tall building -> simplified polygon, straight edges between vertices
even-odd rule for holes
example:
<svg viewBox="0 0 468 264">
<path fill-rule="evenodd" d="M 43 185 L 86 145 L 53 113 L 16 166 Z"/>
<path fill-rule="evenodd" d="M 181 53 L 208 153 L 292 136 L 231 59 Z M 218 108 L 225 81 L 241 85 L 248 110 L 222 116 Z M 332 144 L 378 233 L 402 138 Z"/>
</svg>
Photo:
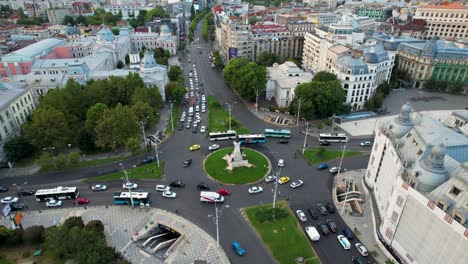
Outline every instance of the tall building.
<svg viewBox="0 0 468 264">
<path fill-rule="evenodd" d="M 253 47 L 253 58 L 254 60 L 260 55 L 265 52 L 275 54 L 282 57 L 286 58 L 293 57 L 293 51 L 292 53 L 293 45 L 293 37 L 290 31 L 283 25 L 271 22 L 257 22 L 252 28 L 251 34 Z"/>
<path fill-rule="evenodd" d="M 365 185 L 370 189 L 379 241 L 402 263 L 426 263 L 443 264 L 447 263 L 460 264 L 466 262 L 468 243 L 468 207 L 468 177 L 468 138 L 445 126 L 438 120 L 422 114 L 415 113 L 408 102 L 401 109 L 401 113 L 394 119 L 380 124 L 375 132 L 375 137 L 369 162 L 364 178 Z"/>
<path fill-rule="evenodd" d="M 50 8 L 52 9 L 47 9 L 46 12 L 49 22 L 49 23 L 54 24 L 62 24 L 65 17 L 65 16 L 70 15 L 70 9 L 68 8 Z"/>
<path fill-rule="evenodd" d="M 215 14 L 215 19 L 216 27 L 215 31 L 216 37 L 216 46 L 220 53 L 220 54 L 224 61 L 228 61 L 232 58 L 244 58 L 253 59 L 252 50 L 252 41 L 250 35 L 252 26 L 238 17 L 232 16 L 227 16 L 223 13 L 219 14 Z"/>
</svg>

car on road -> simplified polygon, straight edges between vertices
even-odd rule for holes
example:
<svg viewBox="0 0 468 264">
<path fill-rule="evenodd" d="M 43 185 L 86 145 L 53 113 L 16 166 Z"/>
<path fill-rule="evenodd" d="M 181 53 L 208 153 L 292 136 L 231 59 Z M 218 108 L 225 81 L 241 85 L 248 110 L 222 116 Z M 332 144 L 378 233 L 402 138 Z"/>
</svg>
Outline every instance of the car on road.
<svg viewBox="0 0 468 264">
<path fill-rule="evenodd" d="M 230 190 L 225 188 L 221 188 L 218 192 L 218 194 L 225 196 L 230 195 L 231 193 L 231 191 Z"/>
<path fill-rule="evenodd" d="M 210 190 L 210 187 L 205 183 L 201 183 L 197 185 L 196 188 L 200 190 Z"/>
<path fill-rule="evenodd" d="M 283 184 L 288 182 L 290 179 L 290 178 L 286 176 L 282 176 L 284 177 L 281 177 L 278 181 L 279 184 Z"/>
<path fill-rule="evenodd" d="M 301 180 L 296 180 L 290 184 L 290 187 L 294 189 L 299 187 L 303 185 L 303 181 Z"/>
<path fill-rule="evenodd" d="M 330 232 L 326 223 L 322 222 L 318 222 L 317 225 L 320 230 L 325 236 L 329 234 Z"/>
<path fill-rule="evenodd" d="M 220 148 L 220 145 L 216 144 L 212 144 L 214 145 L 209 146 L 209 151 L 211 151 L 216 150 Z"/>
<path fill-rule="evenodd" d="M 195 144 L 189 147 L 190 152 L 191 151 L 194 151 L 200 149 L 201 146 L 199 144 Z"/>
<path fill-rule="evenodd" d="M 175 181 L 171 181 L 170 184 L 171 187 L 176 187 L 181 188 L 185 187 L 185 183 L 183 181 L 177 180 L 173 180 Z"/>
<path fill-rule="evenodd" d="M 363 244 L 359 243 L 355 243 L 355 246 L 357 250 L 361 255 L 365 257 L 369 254 L 367 249 Z"/>
<path fill-rule="evenodd" d="M 33 190 L 20 190 L 18 193 L 18 195 L 23 196 L 30 196 L 35 194 L 35 191 Z"/>
<path fill-rule="evenodd" d="M 192 159 L 186 159 L 188 160 L 184 160 L 183 165 L 184 169 L 185 168 L 189 167 L 192 161 Z"/>
<path fill-rule="evenodd" d="M 84 198 L 78 197 L 75 201 L 75 198 L 72 202 L 73 204 L 77 204 L 79 205 L 83 204 L 87 204 L 89 203 L 89 199 L 88 198 Z"/>
<path fill-rule="evenodd" d="M 334 214 L 336 210 L 335 209 L 334 205 L 329 202 L 327 202 L 325 206 L 326 206 L 327 211 L 332 214 Z"/>
<path fill-rule="evenodd" d="M 20 200 L 19 199 L 18 197 L 6 197 L 2 199 L 1 200 L 1 204 L 9 204 L 16 203 Z"/>
<path fill-rule="evenodd" d="M 349 250 L 351 247 L 351 245 L 349 241 L 346 237 L 342 235 L 338 235 L 337 238 L 339 242 L 345 250 Z"/>
<path fill-rule="evenodd" d="M 136 189 L 138 188 L 138 184 L 129 182 L 127 182 L 123 184 L 122 187 L 124 189 Z"/>
<path fill-rule="evenodd" d="M 278 162 L 278 167 L 284 167 L 284 159 L 279 159 Z"/>
<path fill-rule="evenodd" d="M 177 129 L 179 130 L 183 130 L 183 122 L 180 122 L 178 125 Z"/>
<path fill-rule="evenodd" d="M 245 249 L 241 247 L 240 243 L 238 241 L 234 241 L 232 245 L 235 252 L 240 256 L 244 256 L 246 254 L 246 250 Z"/>
<path fill-rule="evenodd" d="M 272 175 L 270 175 L 265 178 L 265 182 L 269 183 L 275 181 L 276 180 L 276 176 Z"/>
<path fill-rule="evenodd" d="M 327 210 L 325 205 L 320 203 L 318 204 L 317 205 L 318 209 L 319 209 L 320 214 L 325 215 L 329 214 L 328 213 L 328 210 Z"/>
<path fill-rule="evenodd" d="M 332 220 L 331 219 L 327 219 L 326 221 L 328 226 L 331 231 L 331 232 L 336 233 L 337 231 L 337 227 L 336 223 Z"/>
<path fill-rule="evenodd" d="M 343 227 L 341 230 L 341 231 L 343 234 L 344 235 L 350 240 L 353 240 L 354 238 L 353 232 L 347 227 Z"/>
<path fill-rule="evenodd" d="M 188 122 L 186 124 L 186 129 L 190 129 L 191 128 L 191 124 L 192 123 Z"/>
<path fill-rule="evenodd" d="M 328 165 L 326 163 L 322 163 L 317 166 L 317 170 L 323 170 L 328 168 Z"/>
<path fill-rule="evenodd" d="M 326 141 L 321 141 L 320 140 L 319 145 L 326 146 L 330 145 L 330 142 Z"/>
<path fill-rule="evenodd" d="M 258 193 L 263 192 L 263 188 L 259 186 L 251 186 L 248 190 L 249 194 L 254 194 Z"/>
<path fill-rule="evenodd" d="M 205 126 L 201 126 L 200 133 L 205 133 L 206 131 L 206 127 Z"/>
<path fill-rule="evenodd" d="M 94 191 L 103 191 L 107 190 L 107 185 L 100 184 L 96 184 L 96 185 L 91 186 L 91 189 Z"/>
<path fill-rule="evenodd" d="M 140 163 L 144 164 L 151 163 L 155 161 L 155 157 L 153 156 L 148 156 Z"/>
<path fill-rule="evenodd" d="M 329 171 L 331 174 L 335 174 L 338 173 L 339 169 L 338 167 L 333 167 L 329 169 Z"/>
<path fill-rule="evenodd" d="M 0 192 L 7 192 L 8 190 L 8 188 L 4 186 L 0 186 Z"/>
<path fill-rule="evenodd" d="M 289 142 L 289 140 L 285 139 L 280 139 L 280 140 L 276 142 L 279 144 L 288 144 Z"/>
<path fill-rule="evenodd" d="M 298 209 L 300 210 L 296 210 L 296 213 L 301 222 L 306 222 L 307 220 L 307 218 L 305 214 L 302 210 Z"/>
<path fill-rule="evenodd" d="M 24 204 L 20 203 L 12 203 L 14 204 L 10 204 L 10 208 L 12 212 L 13 211 L 23 210 L 27 207 Z"/>
<path fill-rule="evenodd" d="M 46 202 L 46 206 L 49 207 L 59 207 L 63 205 L 63 201 L 59 200 L 50 200 Z"/>
<path fill-rule="evenodd" d="M 361 142 L 360 145 L 364 147 L 371 146 L 371 142 L 369 141 L 363 141 L 365 142 Z"/>
<path fill-rule="evenodd" d="M 352 259 L 352 263 L 355 264 L 368 264 L 371 262 L 369 262 L 364 258 L 360 256 L 353 256 Z"/>
<path fill-rule="evenodd" d="M 170 187 L 162 184 L 158 184 L 157 186 L 156 184 L 155 190 L 159 192 L 162 192 L 170 190 Z"/>
<path fill-rule="evenodd" d="M 163 197 L 168 198 L 176 198 L 176 193 L 169 190 L 167 190 L 163 192 L 162 195 Z"/>
<path fill-rule="evenodd" d="M 198 131 L 198 127 L 196 122 L 194 122 L 194 125 L 192 129 L 192 133 L 197 133 Z"/>
<path fill-rule="evenodd" d="M 309 208 L 308 211 L 311 216 L 313 219 L 318 219 L 319 217 L 319 213 L 318 215 L 317 211 L 312 208 Z"/>
</svg>

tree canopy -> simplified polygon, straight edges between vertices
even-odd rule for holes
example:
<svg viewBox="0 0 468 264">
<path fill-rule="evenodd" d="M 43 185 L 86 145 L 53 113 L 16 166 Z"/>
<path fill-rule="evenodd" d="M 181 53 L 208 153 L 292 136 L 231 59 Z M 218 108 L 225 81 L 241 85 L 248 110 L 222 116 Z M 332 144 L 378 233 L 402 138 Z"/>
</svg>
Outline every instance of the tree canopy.
<svg viewBox="0 0 468 264">
<path fill-rule="evenodd" d="M 146 21 L 151 22 L 149 21 L 153 21 L 154 18 L 168 18 L 169 16 L 169 15 L 164 9 L 162 6 L 157 6 L 147 12 L 146 17 Z"/>
<path fill-rule="evenodd" d="M 285 59 L 282 57 L 273 53 L 266 52 L 262 52 L 259 56 L 258 55 L 256 60 L 257 64 L 268 67 L 271 67 L 274 63 L 278 63 L 280 64 L 284 63 Z"/>
<path fill-rule="evenodd" d="M 224 78 L 230 87 L 237 91 L 242 98 L 252 101 L 254 101 L 256 97 L 256 90 L 263 90 L 265 86 L 266 82 L 266 71 L 265 67 L 255 64 L 257 63 L 251 62 L 245 58 L 237 59 L 239 58 L 232 58 L 226 66 L 224 72 Z"/>
</svg>

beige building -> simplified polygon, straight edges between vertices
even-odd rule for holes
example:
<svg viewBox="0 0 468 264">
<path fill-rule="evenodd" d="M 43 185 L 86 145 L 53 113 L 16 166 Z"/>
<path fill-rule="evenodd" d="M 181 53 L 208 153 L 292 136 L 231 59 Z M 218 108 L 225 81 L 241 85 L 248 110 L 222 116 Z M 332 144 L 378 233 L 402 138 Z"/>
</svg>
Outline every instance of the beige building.
<svg viewBox="0 0 468 264">
<path fill-rule="evenodd" d="M 225 62 L 227 62 L 232 58 L 247 58 L 252 59 L 252 43 L 250 37 L 251 30 L 251 26 L 243 20 L 238 17 L 232 16 L 226 16 L 224 13 L 215 15 L 216 28 L 215 32 L 216 36 L 216 46 Z"/>
<path fill-rule="evenodd" d="M 322 37 L 315 33 L 306 33 L 304 37 L 303 58 L 303 66 L 304 70 L 313 72 L 317 72 L 325 69 L 326 62 L 326 58 L 328 50 L 333 44 L 326 39 Z"/>
<path fill-rule="evenodd" d="M 293 37 L 290 31 L 286 27 L 286 26 L 271 22 L 265 22 L 261 23 L 258 23 L 252 27 L 252 31 L 251 35 L 253 43 L 253 61 L 260 55 L 265 52 L 275 54 L 282 57 L 287 58 L 293 57 Z"/>
<path fill-rule="evenodd" d="M 423 19 L 427 21 L 428 30 L 426 31 L 425 38 L 428 39 L 434 36 L 441 38 L 452 40 L 458 40 L 466 43 L 468 40 L 468 6 L 463 5 L 458 2 L 449 3 L 445 2 L 443 5 L 423 5 L 417 8 L 414 18 L 419 19 Z"/>
</svg>

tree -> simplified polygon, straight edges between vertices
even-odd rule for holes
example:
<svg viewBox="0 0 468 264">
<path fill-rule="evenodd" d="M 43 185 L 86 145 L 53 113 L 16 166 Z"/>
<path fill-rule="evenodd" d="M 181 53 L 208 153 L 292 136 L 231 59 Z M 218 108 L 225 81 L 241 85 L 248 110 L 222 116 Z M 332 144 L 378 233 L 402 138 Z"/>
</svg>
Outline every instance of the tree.
<svg viewBox="0 0 468 264">
<path fill-rule="evenodd" d="M 162 6 L 156 6 L 156 7 L 147 12 L 146 17 L 146 21 L 149 22 L 153 21 L 154 18 L 165 18 L 169 17 L 169 14 L 164 10 Z"/>
<path fill-rule="evenodd" d="M 276 63 L 282 64 L 285 60 L 285 59 L 280 56 L 273 53 L 265 52 L 264 52 L 257 56 L 256 62 L 260 65 L 269 67 Z"/>
<path fill-rule="evenodd" d="M 153 110 L 155 114 L 156 114 L 161 107 L 162 105 L 162 98 L 157 87 L 158 86 L 151 86 L 147 88 L 143 87 L 138 87 L 134 92 L 131 100 L 132 104 L 136 104 L 138 102 L 145 102 L 149 104 Z"/>
<path fill-rule="evenodd" d="M 65 25 L 69 25 L 74 26 L 76 25 L 76 21 L 75 20 L 72 16 L 67 15 L 65 16 L 64 17 L 62 24 Z"/>
<path fill-rule="evenodd" d="M 99 220 L 91 220 L 86 224 L 85 229 L 92 230 L 103 235 L 104 237 L 104 227 L 103 223 Z"/>
<path fill-rule="evenodd" d="M 251 25 L 255 25 L 258 21 L 261 21 L 259 19 L 255 17 L 251 17 L 249 20 L 249 24 Z"/>
<path fill-rule="evenodd" d="M 224 74 L 224 78 L 227 82 L 230 87 L 237 91 L 242 98 L 253 101 L 256 97 L 255 90 L 261 90 L 265 87 L 266 81 L 266 71 L 265 67 L 258 65 L 253 62 L 249 62 L 248 59 L 232 59 L 228 64 L 225 69 Z"/>
<path fill-rule="evenodd" d="M 125 57 L 125 63 L 126 65 L 130 64 L 130 58 L 128 53 Z"/>
<path fill-rule="evenodd" d="M 97 125 L 99 120 L 103 117 L 104 113 L 109 109 L 105 104 L 101 103 L 98 103 L 88 109 L 87 114 L 86 122 L 85 123 L 85 127 L 87 131 L 90 135 L 95 135 L 95 129 Z"/>
<path fill-rule="evenodd" d="M 246 65 L 250 62 L 249 59 L 245 58 L 232 58 L 226 66 L 224 70 L 223 77 L 227 84 L 230 86 L 234 83 L 234 81 L 238 79 L 238 75 L 237 74 L 240 68 L 244 67 Z"/>
<path fill-rule="evenodd" d="M 23 159 L 29 156 L 34 152 L 34 148 L 24 136 L 19 136 L 17 137 L 11 138 L 5 142 L 4 149 L 5 152 L 8 158 L 12 161 L 18 161 Z"/>
<path fill-rule="evenodd" d="M 126 143 L 126 149 L 132 153 L 136 153 L 140 150 L 142 145 L 141 145 L 140 141 L 141 142 L 139 138 L 135 137 L 132 137 L 131 139 L 130 137 Z"/>
<path fill-rule="evenodd" d="M 63 224 L 63 227 L 66 228 L 70 229 L 74 227 L 76 227 L 80 229 L 84 228 L 84 223 L 81 217 L 79 216 L 73 216 L 68 218 L 67 218 Z"/>
<path fill-rule="evenodd" d="M 12 234 L 12 229 L 10 229 L 4 226 L 0 226 L 0 245 L 1 245 L 6 242 L 6 241 Z"/>
<path fill-rule="evenodd" d="M 111 30 L 113 34 L 117 36 L 118 34 L 119 36 L 120 31 L 118 30 L 120 29 L 114 28 Z"/>
<path fill-rule="evenodd" d="M 117 69 L 121 69 L 124 68 L 125 64 L 120 60 L 119 60 L 116 66 Z"/>
<path fill-rule="evenodd" d="M 181 101 L 187 91 L 185 87 L 181 86 L 180 86 L 178 82 L 169 82 L 166 86 L 166 94 L 169 100 L 173 100 L 179 102 Z"/>
<path fill-rule="evenodd" d="M 312 80 L 315 81 L 325 82 L 337 80 L 337 76 L 335 74 L 327 72 L 328 71 L 320 71 L 314 76 Z"/>
<path fill-rule="evenodd" d="M 192 21 L 195 17 L 195 9 L 193 1 L 192 4 L 190 11 Z"/>
<path fill-rule="evenodd" d="M 145 123 L 145 127 L 147 128 L 151 127 L 156 123 L 156 119 L 154 113 L 154 111 L 148 103 L 139 101 L 131 106 L 131 109 L 133 113 L 138 121 L 142 121 Z"/>
<path fill-rule="evenodd" d="M 168 76 L 171 82 L 177 81 L 178 77 L 184 74 L 180 66 L 171 66 L 168 73 Z"/>
<path fill-rule="evenodd" d="M 42 243 L 44 240 L 44 236 L 45 230 L 44 226 L 34 225 L 36 226 L 32 226 L 24 230 L 23 236 L 23 240 L 29 243 L 33 244 Z"/>
</svg>

